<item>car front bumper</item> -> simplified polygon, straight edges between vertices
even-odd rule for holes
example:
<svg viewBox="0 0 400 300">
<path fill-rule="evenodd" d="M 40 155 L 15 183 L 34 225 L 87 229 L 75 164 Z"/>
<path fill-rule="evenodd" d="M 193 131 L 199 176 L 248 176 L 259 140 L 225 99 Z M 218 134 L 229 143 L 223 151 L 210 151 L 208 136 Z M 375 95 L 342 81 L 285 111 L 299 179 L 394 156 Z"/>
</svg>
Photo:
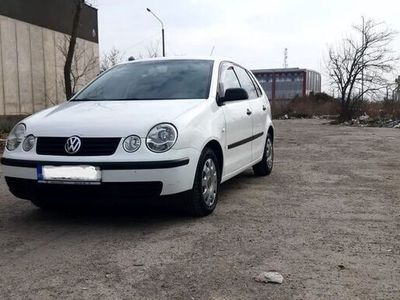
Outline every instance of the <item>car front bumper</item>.
<svg viewBox="0 0 400 300">
<path fill-rule="evenodd" d="M 56 193 L 59 195 L 67 193 L 78 196 L 87 192 L 89 193 L 95 192 L 99 194 L 112 196 L 124 191 L 128 191 L 133 196 L 147 195 L 160 196 L 175 194 L 192 189 L 198 157 L 197 151 L 186 152 L 186 157 L 182 158 L 167 160 L 149 161 L 98 161 L 93 159 L 87 160 L 82 159 L 70 160 L 30 160 L 5 157 L 1 159 L 3 173 L 11 192 L 18 197 L 26 199 L 33 198 L 38 195 Z M 101 180 L 100 184 L 94 185 L 82 185 L 78 183 L 43 183 L 38 180 L 38 167 L 47 165 L 54 166 L 88 165 L 98 167 L 101 169 Z M 28 196 L 32 193 L 32 197 Z M 57 194 L 52 195 L 57 197 Z"/>
</svg>

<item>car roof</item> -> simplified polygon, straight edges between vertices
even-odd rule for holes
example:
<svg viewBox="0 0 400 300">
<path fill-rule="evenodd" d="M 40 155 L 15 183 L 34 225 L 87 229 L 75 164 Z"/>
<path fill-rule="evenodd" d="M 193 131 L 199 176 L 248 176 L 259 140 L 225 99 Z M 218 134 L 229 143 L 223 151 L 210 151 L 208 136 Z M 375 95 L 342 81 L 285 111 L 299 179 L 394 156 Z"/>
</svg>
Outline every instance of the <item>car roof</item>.
<svg viewBox="0 0 400 300">
<path fill-rule="evenodd" d="M 218 63 L 224 61 L 235 62 L 231 59 L 222 57 L 206 56 L 170 56 L 166 57 L 147 58 L 141 59 L 136 59 L 132 61 L 126 61 L 119 64 L 127 64 L 139 62 L 152 61 L 158 61 L 179 60 L 210 60 Z"/>
</svg>

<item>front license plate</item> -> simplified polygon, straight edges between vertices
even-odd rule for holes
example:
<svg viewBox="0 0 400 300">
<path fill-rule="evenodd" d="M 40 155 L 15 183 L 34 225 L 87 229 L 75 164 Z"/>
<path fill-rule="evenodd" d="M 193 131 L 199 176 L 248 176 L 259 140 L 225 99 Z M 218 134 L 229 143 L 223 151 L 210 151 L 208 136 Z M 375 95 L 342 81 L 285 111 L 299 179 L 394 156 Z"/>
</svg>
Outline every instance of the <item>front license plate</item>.
<svg viewBox="0 0 400 300">
<path fill-rule="evenodd" d="M 101 171 L 99 167 L 89 166 L 84 165 L 78 166 L 38 166 L 37 172 L 39 182 L 57 183 L 76 184 L 100 184 L 101 180 Z"/>
</svg>

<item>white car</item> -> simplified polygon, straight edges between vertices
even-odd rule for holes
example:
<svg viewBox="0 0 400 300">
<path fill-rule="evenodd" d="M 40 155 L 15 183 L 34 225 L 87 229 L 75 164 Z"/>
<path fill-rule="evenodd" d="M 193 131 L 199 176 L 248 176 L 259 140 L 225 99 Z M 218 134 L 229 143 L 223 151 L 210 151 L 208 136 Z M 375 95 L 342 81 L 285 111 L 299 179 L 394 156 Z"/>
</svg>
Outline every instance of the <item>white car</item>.
<svg viewBox="0 0 400 300">
<path fill-rule="evenodd" d="M 191 213 L 201 217 L 212 212 L 216 206 L 221 183 L 252 167 L 256 175 L 268 175 L 272 172 L 274 131 L 269 101 L 253 74 L 241 66 L 228 60 L 209 58 L 159 58 L 124 63 L 116 66 L 100 75 L 67 102 L 34 114 L 17 124 L 9 134 L 2 160 L 3 172 L 10 191 L 17 197 L 30 200 L 39 207 L 47 207 L 62 199 L 108 198 L 123 197 L 131 199 L 157 196 L 182 195 Z"/>
</svg>

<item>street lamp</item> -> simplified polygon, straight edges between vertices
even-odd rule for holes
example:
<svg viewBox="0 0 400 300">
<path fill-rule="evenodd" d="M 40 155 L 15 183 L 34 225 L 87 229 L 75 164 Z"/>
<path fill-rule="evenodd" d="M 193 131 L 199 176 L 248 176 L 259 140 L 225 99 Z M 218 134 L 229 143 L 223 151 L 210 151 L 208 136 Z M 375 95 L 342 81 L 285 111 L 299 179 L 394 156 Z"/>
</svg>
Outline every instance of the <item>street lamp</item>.
<svg viewBox="0 0 400 300">
<path fill-rule="evenodd" d="M 161 23 L 162 29 L 162 45 L 163 57 L 165 57 L 165 47 L 164 30 L 164 25 L 160 18 L 155 14 L 148 8 L 145 9 L 150 13 Z"/>
</svg>

